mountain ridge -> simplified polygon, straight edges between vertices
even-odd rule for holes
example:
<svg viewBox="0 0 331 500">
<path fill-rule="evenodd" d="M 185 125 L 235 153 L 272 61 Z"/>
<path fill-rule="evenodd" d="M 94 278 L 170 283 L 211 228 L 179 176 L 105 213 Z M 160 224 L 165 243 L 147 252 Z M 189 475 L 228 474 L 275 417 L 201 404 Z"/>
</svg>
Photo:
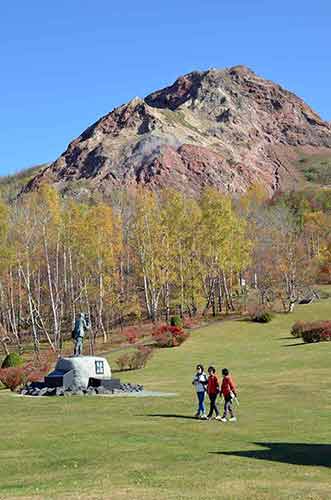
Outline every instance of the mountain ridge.
<svg viewBox="0 0 331 500">
<path fill-rule="evenodd" d="M 61 192 L 68 193 L 82 190 L 97 191 L 108 194 L 115 188 L 142 184 L 154 189 L 172 187 L 196 195 L 204 186 L 212 186 L 224 192 L 237 193 L 246 191 L 252 183 L 262 183 L 271 196 L 277 190 L 293 188 L 303 180 L 301 172 L 293 165 L 302 156 L 331 155 L 331 125 L 325 121 L 299 97 L 269 80 L 263 79 L 245 66 L 240 65 L 221 70 L 194 71 L 180 77 L 171 85 L 151 93 L 143 99 L 136 97 L 108 113 L 86 129 L 81 135 L 71 142 L 65 152 L 52 164 L 41 171 L 23 188 L 23 192 L 37 189 L 40 184 L 47 182 L 54 184 Z"/>
</svg>

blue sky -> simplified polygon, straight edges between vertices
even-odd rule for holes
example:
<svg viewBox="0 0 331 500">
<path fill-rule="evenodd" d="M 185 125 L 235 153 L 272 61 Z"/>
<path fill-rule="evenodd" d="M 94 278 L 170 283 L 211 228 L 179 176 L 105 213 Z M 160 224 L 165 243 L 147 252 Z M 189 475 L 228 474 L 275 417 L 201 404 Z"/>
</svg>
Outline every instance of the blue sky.
<svg viewBox="0 0 331 500">
<path fill-rule="evenodd" d="M 90 0 L 3 0 L 0 5 L 0 60 L 1 64 L 0 87 L 0 176 L 35 164 L 53 160 L 64 150 L 69 142 L 102 115 L 136 95 L 142 97 L 151 91 L 171 83 L 180 75 L 193 70 L 246 64 L 259 74 L 280 83 L 303 98 L 327 120 L 331 120 L 331 44 L 330 40 L 331 0 L 280 0 L 276 2 L 265 0 L 135 0 Z"/>
</svg>

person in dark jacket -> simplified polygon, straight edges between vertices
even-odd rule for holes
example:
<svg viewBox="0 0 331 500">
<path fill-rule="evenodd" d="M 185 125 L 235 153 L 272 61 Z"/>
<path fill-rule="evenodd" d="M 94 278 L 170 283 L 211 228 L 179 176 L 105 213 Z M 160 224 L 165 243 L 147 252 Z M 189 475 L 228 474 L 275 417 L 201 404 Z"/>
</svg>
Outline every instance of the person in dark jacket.
<svg viewBox="0 0 331 500">
<path fill-rule="evenodd" d="M 221 419 L 222 422 L 227 422 L 227 415 L 230 415 L 229 421 L 234 422 L 237 420 L 234 414 L 232 405 L 233 399 L 237 396 L 235 383 L 229 373 L 228 369 L 224 368 L 222 371 L 223 378 L 220 393 L 220 395 L 224 397 L 224 411 L 223 415 Z"/>
</svg>

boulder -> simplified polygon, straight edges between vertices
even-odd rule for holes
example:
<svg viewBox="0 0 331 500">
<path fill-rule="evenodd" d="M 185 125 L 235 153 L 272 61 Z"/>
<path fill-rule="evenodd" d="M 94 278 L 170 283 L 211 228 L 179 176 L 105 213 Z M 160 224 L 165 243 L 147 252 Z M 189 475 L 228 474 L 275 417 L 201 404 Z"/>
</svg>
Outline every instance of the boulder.
<svg viewBox="0 0 331 500">
<path fill-rule="evenodd" d="M 86 389 L 89 385 L 90 378 L 103 380 L 104 379 L 111 379 L 111 369 L 106 359 L 101 357 L 93 356 L 75 356 L 71 357 L 65 357 L 59 358 L 55 368 L 56 371 L 66 373 L 72 370 L 73 372 L 73 387 Z"/>
</svg>

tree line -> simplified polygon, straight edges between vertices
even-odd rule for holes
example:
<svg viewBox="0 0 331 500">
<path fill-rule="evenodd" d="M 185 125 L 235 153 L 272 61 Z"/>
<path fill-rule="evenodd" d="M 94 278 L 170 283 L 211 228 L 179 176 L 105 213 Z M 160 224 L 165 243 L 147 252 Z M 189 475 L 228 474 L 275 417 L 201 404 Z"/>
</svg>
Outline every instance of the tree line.
<svg viewBox="0 0 331 500">
<path fill-rule="evenodd" d="M 215 314 L 246 308 L 248 296 L 253 294 L 261 305 L 271 305 L 277 300 L 281 302 L 285 311 L 290 311 L 299 298 L 307 294 L 321 273 L 328 280 L 331 257 L 331 221 L 329 208 L 311 203 L 308 196 L 285 195 L 269 200 L 261 186 L 254 186 L 244 196 L 233 198 L 208 188 L 196 199 L 174 190 L 164 190 L 157 193 L 142 188 L 118 192 L 111 201 L 65 199 L 51 186 L 42 186 L 39 191 L 28 194 L 12 203 L 0 202 L 0 338 L 8 337 L 20 348 L 29 338 L 37 352 L 41 342 L 47 342 L 53 350 L 61 350 L 65 338 L 69 337 L 76 314 L 82 310 L 91 317 L 92 331 L 90 336 L 91 350 L 97 335 L 107 341 L 116 326 L 147 318 L 153 321 L 168 320 L 173 313 L 193 317 L 198 314 Z"/>
</svg>

